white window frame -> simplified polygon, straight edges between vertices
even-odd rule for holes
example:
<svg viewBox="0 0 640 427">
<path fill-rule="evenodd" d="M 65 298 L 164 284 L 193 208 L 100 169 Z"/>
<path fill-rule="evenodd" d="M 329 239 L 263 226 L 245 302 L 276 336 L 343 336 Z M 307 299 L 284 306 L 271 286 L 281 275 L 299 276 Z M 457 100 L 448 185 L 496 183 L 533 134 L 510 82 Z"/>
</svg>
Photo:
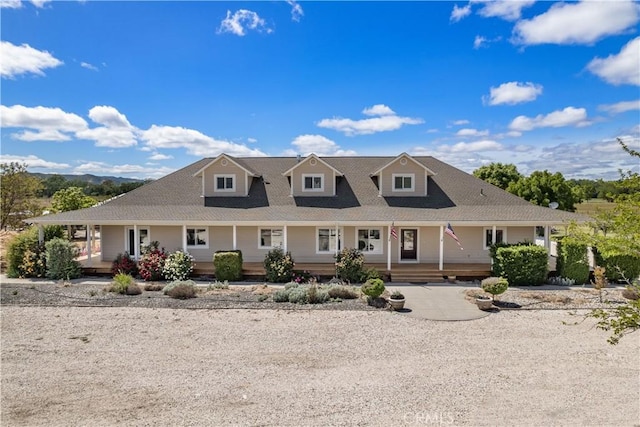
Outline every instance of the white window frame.
<svg viewBox="0 0 640 427">
<path fill-rule="evenodd" d="M 209 228 L 206 226 L 186 226 L 184 230 L 186 235 L 184 237 L 187 248 L 200 249 L 209 249 L 209 242 L 210 238 L 209 233 Z M 204 245 L 197 244 L 196 234 L 198 230 L 204 230 L 205 235 L 206 237 L 206 241 Z M 195 244 L 188 244 L 188 236 L 189 230 L 194 230 L 194 238 Z"/>
<path fill-rule="evenodd" d="M 324 174 L 321 174 L 315 173 L 313 174 L 302 174 L 302 191 L 305 192 L 324 192 L 325 184 L 325 178 Z M 306 188 L 305 184 L 306 178 L 312 178 L 312 185 L 313 183 L 313 178 L 320 178 L 321 185 L 320 188 Z"/>
<path fill-rule="evenodd" d="M 485 227 L 483 230 L 482 238 L 483 242 L 483 249 L 487 251 L 492 243 L 490 242 L 488 246 L 486 240 L 488 230 L 490 233 L 493 229 L 493 227 Z M 507 242 L 507 228 L 505 227 L 496 227 L 496 243 L 500 243 L 497 239 L 498 232 L 501 231 L 502 233 L 502 242 Z"/>
<path fill-rule="evenodd" d="M 235 192 L 236 190 L 236 183 L 237 179 L 235 174 L 214 174 L 214 191 L 217 192 Z M 222 177 L 225 181 L 225 187 L 226 185 L 226 179 L 231 177 L 232 181 L 232 187 L 230 188 L 221 188 L 223 189 L 218 188 L 218 179 Z"/>
<path fill-rule="evenodd" d="M 137 228 L 138 239 L 140 239 L 141 234 L 141 230 L 147 230 L 147 237 L 148 243 L 145 245 L 144 242 L 139 242 L 139 254 L 141 257 L 143 250 L 144 246 L 149 246 L 152 241 L 151 239 L 150 226 L 141 226 Z M 131 257 L 135 257 L 135 247 L 133 253 L 129 251 L 129 232 L 134 230 L 134 227 L 130 226 L 125 227 L 125 244 L 124 251 L 128 253 Z"/>
<path fill-rule="evenodd" d="M 284 249 L 285 238 L 284 229 L 283 227 L 258 227 L 258 249 L 270 249 L 279 248 Z M 282 239 L 282 244 L 275 246 L 271 245 L 267 246 L 262 244 L 262 232 L 268 230 L 272 233 L 275 231 L 280 231 Z M 271 239 L 273 243 L 273 233 Z"/>
<path fill-rule="evenodd" d="M 344 247 L 344 232 L 342 227 L 338 228 L 338 234 L 335 241 L 338 247 L 336 251 L 335 247 L 331 248 L 331 234 L 336 231 L 336 227 L 316 227 L 315 237 L 315 246 L 316 254 L 334 254 L 339 251 Z M 319 234 L 320 230 L 329 230 L 329 249 L 325 251 L 321 251 L 319 248 Z"/>
<path fill-rule="evenodd" d="M 382 228 L 376 227 L 368 227 L 366 228 L 362 227 L 356 229 L 356 233 L 355 237 L 356 241 L 355 243 L 355 247 L 365 254 L 383 254 L 384 242 Z M 374 246 L 375 250 L 369 250 L 369 247 L 366 245 L 364 249 L 360 249 L 360 243 L 359 238 L 360 231 L 364 231 L 363 230 L 368 232 L 368 236 L 370 236 L 370 232 L 374 230 L 378 232 L 379 239 L 378 237 L 379 245 Z M 370 240 L 370 237 L 367 237 L 367 240 Z"/>
<path fill-rule="evenodd" d="M 413 173 L 393 173 L 392 176 L 392 191 L 395 192 L 414 192 L 415 190 L 415 174 Z M 411 180 L 411 187 L 409 188 L 402 188 L 398 189 L 395 184 L 396 182 L 396 178 L 403 178 L 403 186 L 404 184 L 404 178 L 410 178 Z"/>
</svg>

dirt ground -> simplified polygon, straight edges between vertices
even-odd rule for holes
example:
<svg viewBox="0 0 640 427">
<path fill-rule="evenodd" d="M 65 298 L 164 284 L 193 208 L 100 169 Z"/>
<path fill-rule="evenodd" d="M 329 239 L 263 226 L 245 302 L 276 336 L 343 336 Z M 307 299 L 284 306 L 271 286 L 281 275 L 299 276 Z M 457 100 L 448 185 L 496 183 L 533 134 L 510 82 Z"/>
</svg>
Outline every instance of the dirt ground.
<svg viewBox="0 0 640 427">
<path fill-rule="evenodd" d="M 199 310 L 121 307 L 33 307 L 5 306 L 1 313 L 1 422 L 2 426 L 113 425 L 522 425 L 632 426 L 640 424 L 639 335 L 629 335 L 617 347 L 606 344 L 607 333 L 595 329 L 591 320 L 568 325 L 583 319 L 563 310 L 504 311 L 471 322 L 437 322 L 415 319 L 388 312 L 253 310 Z"/>
</svg>

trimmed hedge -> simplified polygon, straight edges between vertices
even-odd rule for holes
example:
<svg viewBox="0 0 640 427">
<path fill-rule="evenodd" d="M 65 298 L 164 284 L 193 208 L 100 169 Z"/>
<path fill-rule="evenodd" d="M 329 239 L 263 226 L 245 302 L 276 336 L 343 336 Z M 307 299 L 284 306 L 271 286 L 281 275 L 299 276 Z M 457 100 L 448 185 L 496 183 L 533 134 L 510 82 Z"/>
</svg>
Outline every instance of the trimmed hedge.
<svg viewBox="0 0 640 427">
<path fill-rule="evenodd" d="M 604 267 L 606 270 L 605 274 L 607 279 L 611 281 L 615 281 L 624 280 L 623 276 L 630 281 L 632 281 L 640 276 L 640 257 L 629 255 L 610 255 L 606 256 L 594 249 L 594 256 L 596 263 L 596 265 Z"/>
<path fill-rule="evenodd" d="M 546 249 L 542 247 L 528 244 L 523 245 L 505 246 L 496 248 L 493 269 L 493 276 L 506 278 L 510 286 L 533 285 L 539 285 L 544 283 L 546 279 L 548 271 L 548 257 Z"/>
<path fill-rule="evenodd" d="M 587 244 L 574 239 L 566 237 L 557 241 L 557 259 L 556 268 L 558 276 L 574 280 L 576 284 L 581 284 L 588 283 L 589 279 L 589 266 L 587 256 Z"/>
<path fill-rule="evenodd" d="M 243 264 L 242 253 L 239 249 L 234 251 L 218 251 L 214 253 L 213 260 L 215 271 L 215 276 L 218 281 L 237 281 L 242 280 L 242 268 Z"/>
</svg>

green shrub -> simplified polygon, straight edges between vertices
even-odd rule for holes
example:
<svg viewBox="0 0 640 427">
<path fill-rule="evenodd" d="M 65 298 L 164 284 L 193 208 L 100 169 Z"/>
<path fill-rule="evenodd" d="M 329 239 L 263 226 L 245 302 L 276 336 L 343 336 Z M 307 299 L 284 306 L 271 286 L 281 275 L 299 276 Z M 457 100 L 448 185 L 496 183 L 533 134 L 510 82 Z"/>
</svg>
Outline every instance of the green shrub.
<svg viewBox="0 0 640 427">
<path fill-rule="evenodd" d="M 294 273 L 293 269 L 295 264 L 290 252 L 285 252 L 280 248 L 276 248 L 269 251 L 266 255 L 263 263 L 266 273 L 266 281 L 274 283 L 284 283 L 292 280 Z"/>
<path fill-rule="evenodd" d="M 47 277 L 55 280 L 76 278 L 81 276 L 81 265 L 74 259 L 77 255 L 77 249 L 70 241 L 60 238 L 55 238 L 45 243 L 46 253 Z"/>
<path fill-rule="evenodd" d="M 506 278 L 511 286 L 531 285 L 539 285 L 545 282 L 548 270 L 548 257 L 546 249 L 539 246 L 527 244 L 520 245 L 502 246 L 497 248 L 493 266 L 493 275 Z"/>
<path fill-rule="evenodd" d="M 329 300 L 329 295 L 326 289 L 319 288 L 315 283 L 307 287 L 308 302 L 311 304 L 321 304 Z"/>
<path fill-rule="evenodd" d="M 342 279 L 352 283 L 361 283 L 365 277 L 364 262 L 364 255 L 358 250 L 354 248 L 343 248 L 336 256 L 336 267 L 337 275 Z"/>
<path fill-rule="evenodd" d="M 626 279 L 631 282 L 640 276 L 640 257 L 631 255 L 614 254 L 608 255 L 602 254 L 596 250 L 594 250 L 594 255 L 597 266 L 603 266 L 606 271 L 606 278 L 611 281 L 617 281 Z"/>
<path fill-rule="evenodd" d="M 361 286 L 361 290 L 363 294 L 368 296 L 371 299 L 375 299 L 379 297 L 384 292 L 385 288 L 384 282 L 380 279 L 369 279 Z"/>
<path fill-rule="evenodd" d="M 153 281 L 162 280 L 163 276 L 163 268 L 167 255 L 164 249 L 158 249 L 159 245 L 157 241 L 153 241 L 151 244 L 143 249 L 143 254 L 138 266 L 140 276 L 146 281 Z"/>
<path fill-rule="evenodd" d="M 308 303 L 308 291 L 307 287 L 299 286 L 300 287 L 291 288 L 288 292 L 288 298 L 289 302 L 299 304 L 304 304 Z"/>
<path fill-rule="evenodd" d="M 495 296 L 504 293 L 508 288 L 509 283 L 507 279 L 500 277 L 490 277 L 482 280 L 481 286 L 484 291 L 493 295 L 495 300 Z"/>
<path fill-rule="evenodd" d="M 164 293 L 172 298 L 177 299 L 188 299 L 196 297 L 196 290 L 195 286 L 183 283 L 174 287 L 167 292 Z"/>
<path fill-rule="evenodd" d="M 358 292 L 353 288 L 349 286 L 341 285 L 331 285 L 327 291 L 329 296 L 334 299 L 338 298 L 343 299 L 353 299 L 358 298 Z"/>
<path fill-rule="evenodd" d="M 382 277 L 377 269 L 373 267 L 369 267 L 371 268 L 366 269 L 364 273 L 363 274 L 362 280 L 365 281 L 371 279 L 382 279 Z"/>
<path fill-rule="evenodd" d="M 44 241 L 42 245 L 39 242 L 39 236 L 38 228 L 34 226 L 15 236 L 9 243 L 7 247 L 7 276 L 12 278 L 21 277 L 42 277 L 46 275 L 46 257 L 41 256 L 45 252 L 44 243 L 55 238 L 64 238 L 64 229 L 60 226 L 43 226 Z M 29 256 L 25 258 L 25 253 L 28 251 L 32 252 Z M 28 265 L 22 265 L 26 259 Z"/>
<path fill-rule="evenodd" d="M 557 241 L 557 254 L 556 269 L 560 277 L 574 280 L 576 284 L 581 284 L 588 283 L 589 279 L 589 268 L 587 256 L 587 244 L 570 237 L 566 237 Z"/>
<path fill-rule="evenodd" d="M 243 263 L 241 251 L 217 251 L 213 257 L 213 261 L 216 279 L 220 281 L 238 281 L 242 279 L 242 267 Z"/>
<path fill-rule="evenodd" d="M 162 291 L 164 287 L 163 285 L 157 284 L 145 284 L 144 289 L 146 291 Z"/>
<path fill-rule="evenodd" d="M 111 272 L 114 275 L 121 273 L 129 274 L 132 276 L 138 276 L 138 267 L 136 261 L 132 258 L 128 252 L 123 253 L 119 253 L 116 258 L 112 263 Z"/>
<path fill-rule="evenodd" d="M 135 284 L 135 280 L 131 275 L 124 273 L 117 273 L 114 277 L 108 290 L 111 292 L 115 292 L 121 294 L 126 294 L 128 287 Z"/>
<path fill-rule="evenodd" d="M 181 285 L 186 285 L 191 286 L 195 288 L 196 285 L 194 281 L 190 280 L 186 280 L 182 281 L 181 280 L 177 280 L 171 282 L 165 286 L 162 290 L 163 294 L 168 295 L 168 291 L 169 292 L 174 288 Z"/>
<path fill-rule="evenodd" d="M 274 302 L 288 302 L 289 300 L 289 291 L 286 289 L 278 289 L 272 294 Z"/>
<path fill-rule="evenodd" d="M 142 293 L 142 289 L 135 283 L 131 284 L 126 288 L 125 294 L 128 295 L 138 295 Z"/>
<path fill-rule="evenodd" d="M 289 282 L 285 284 L 284 287 L 285 290 L 289 290 L 289 289 L 298 287 L 301 285 L 297 282 Z"/>
<path fill-rule="evenodd" d="M 170 254 L 169 254 L 165 260 L 162 272 L 163 275 L 166 280 L 187 280 L 193 271 L 193 257 L 188 253 L 179 250 Z"/>
</svg>

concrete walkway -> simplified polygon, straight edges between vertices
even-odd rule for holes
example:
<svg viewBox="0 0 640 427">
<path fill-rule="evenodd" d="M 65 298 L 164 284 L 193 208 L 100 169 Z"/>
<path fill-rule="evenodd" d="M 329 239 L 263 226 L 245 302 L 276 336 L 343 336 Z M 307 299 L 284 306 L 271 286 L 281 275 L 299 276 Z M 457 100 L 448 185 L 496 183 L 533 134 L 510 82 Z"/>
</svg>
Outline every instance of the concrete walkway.
<svg viewBox="0 0 640 427">
<path fill-rule="evenodd" d="M 388 284 L 387 289 L 391 292 L 397 290 L 403 293 L 406 299 L 405 310 L 399 312 L 400 314 L 423 319 L 443 321 L 458 321 L 475 320 L 488 316 L 490 312 L 479 310 L 476 304 L 465 299 L 464 290 L 478 287 L 473 285 L 466 286 L 456 284 L 438 283 L 425 285 L 405 284 Z"/>
</svg>

